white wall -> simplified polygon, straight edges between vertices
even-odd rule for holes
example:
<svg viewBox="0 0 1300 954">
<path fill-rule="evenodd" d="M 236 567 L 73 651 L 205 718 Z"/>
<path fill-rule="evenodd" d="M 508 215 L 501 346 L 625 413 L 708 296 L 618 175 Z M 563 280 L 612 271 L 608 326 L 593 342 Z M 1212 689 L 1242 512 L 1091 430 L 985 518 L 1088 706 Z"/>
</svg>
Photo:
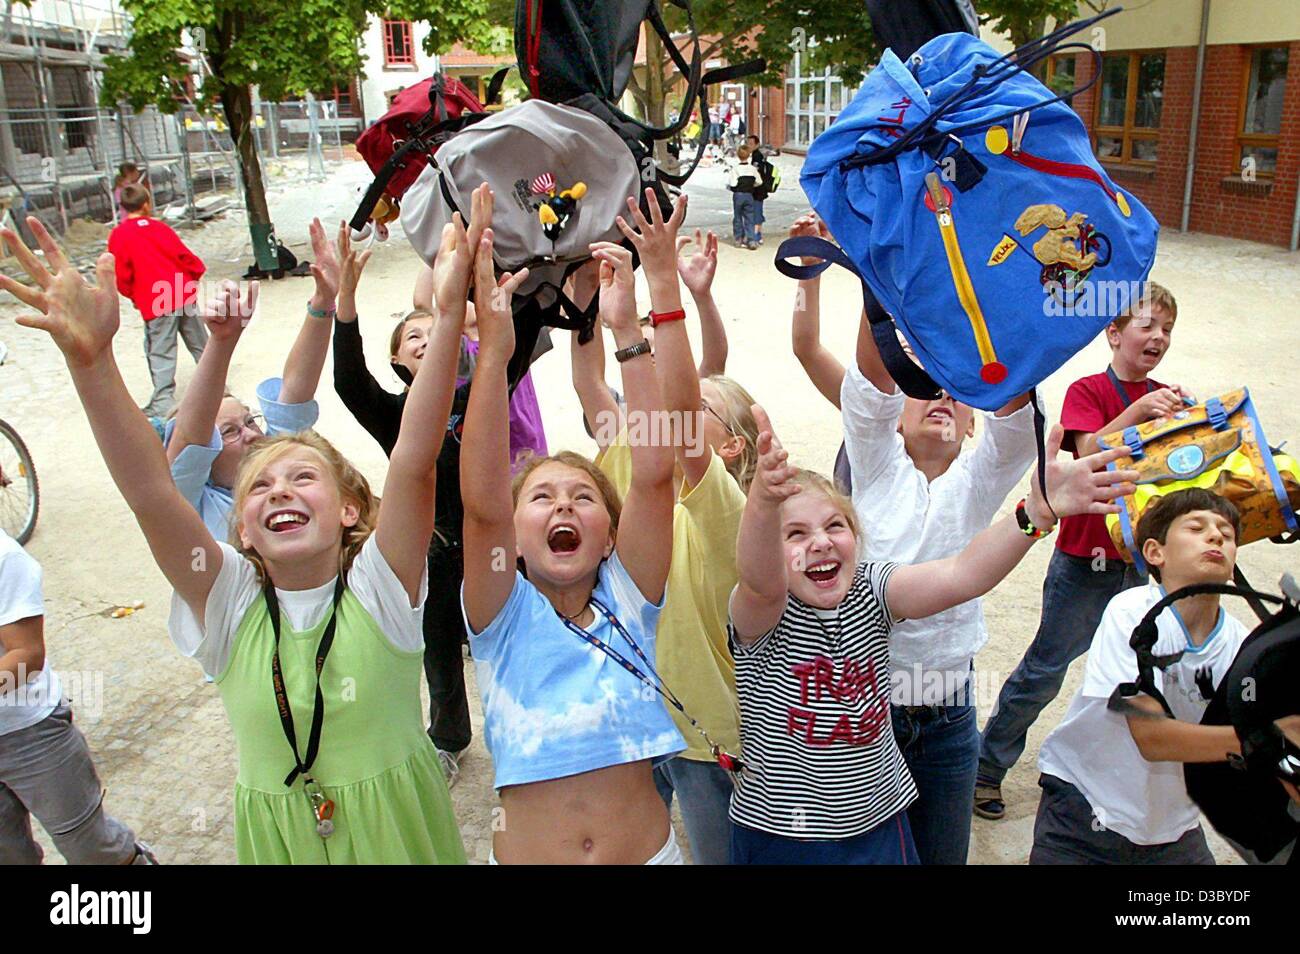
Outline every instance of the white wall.
<svg viewBox="0 0 1300 954">
<path fill-rule="evenodd" d="M 367 29 L 363 37 L 362 49 L 365 59 L 360 87 L 365 120 L 369 124 L 380 118 L 388 108 L 386 94 L 398 90 L 427 78 L 438 69 L 438 57 L 425 54 L 422 44 L 430 29 L 427 23 L 416 21 L 413 25 L 415 68 L 385 70 L 382 19 L 373 15 L 368 18 Z"/>
</svg>

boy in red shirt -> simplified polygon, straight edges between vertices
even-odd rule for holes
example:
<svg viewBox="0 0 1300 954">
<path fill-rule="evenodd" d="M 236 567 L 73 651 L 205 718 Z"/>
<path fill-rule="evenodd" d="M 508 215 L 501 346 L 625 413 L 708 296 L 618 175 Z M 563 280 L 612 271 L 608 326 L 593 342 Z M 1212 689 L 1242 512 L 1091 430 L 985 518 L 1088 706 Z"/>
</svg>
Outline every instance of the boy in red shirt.
<svg viewBox="0 0 1300 954">
<path fill-rule="evenodd" d="M 1134 567 L 1124 562 L 1110 540 L 1103 516 L 1085 515 L 1063 518 L 1044 583 L 1040 624 L 1031 646 L 1001 690 L 996 706 L 983 731 L 974 805 L 976 815 L 997 820 L 1006 812 L 1000 788 L 1003 779 L 1024 750 L 1028 730 L 1044 707 L 1057 696 L 1071 662 L 1087 650 L 1107 604 L 1117 593 L 1142 583 Z M 1076 380 L 1067 391 L 1060 419 L 1066 433 L 1063 445 L 1079 457 L 1098 452 L 1097 437 L 1174 413 L 1183 407 L 1187 392 L 1177 385 L 1166 386 L 1148 377 L 1169 350 L 1177 305 L 1169 290 L 1151 281 L 1135 308 L 1115 319 L 1105 330 L 1113 358 L 1106 371 Z"/>
<path fill-rule="evenodd" d="M 151 195 L 144 186 L 136 183 L 123 186 L 121 200 L 128 217 L 111 230 L 107 250 L 114 255 L 118 291 L 133 302 L 145 321 L 145 350 L 153 383 L 153 395 L 143 410 L 147 416 L 166 418 L 175 405 L 176 342 L 178 331 L 196 364 L 207 341 L 207 332 L 197 310 L 198 283 L 206 267 L 165 223 L 151 217 Z"/>
</svg>

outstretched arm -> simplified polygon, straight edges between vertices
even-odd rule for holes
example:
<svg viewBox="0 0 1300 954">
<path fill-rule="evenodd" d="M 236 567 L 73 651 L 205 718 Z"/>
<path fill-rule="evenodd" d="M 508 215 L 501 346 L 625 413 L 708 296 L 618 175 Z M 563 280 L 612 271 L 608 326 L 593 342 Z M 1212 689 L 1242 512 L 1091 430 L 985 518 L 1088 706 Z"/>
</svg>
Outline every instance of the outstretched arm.
<svg viewBox="0 0 1300 954">
<path fill-rule="evenodd" d="M 298 335 L 286 359 L 278 402 L 282 404 L 301 404 L 314 399 L 328 351 L 340 282 L 340 261 L 346 256 L 350 240 L 350 231 L 345 223 L 340 223 L 337 255 L 327 239 L 320 220 L 315 218 L 309 229 L 315 260 L 311 270 L 315 283 L 315 289 Z"/>
<path fill-rule="evenodd" d="M 96 287 L 89 287 L 36 217 L 26 221 L 44 251 L 53 273 L 42 265 L 12 230 L 0 230 L 0 236 L 39 288 L 34 290 L 7 278 L 0 278 L 0 286 L 40 312 L 18 318 L 18 324 L 48 332 L 63 354 L 98 445 L 115 484 L 134 513 L 160 569 L 200 620 L 204 619 L 207 596 L 222 565 L 221 552 L 199 516 L 174 485 L 163 450 L 151 425 L 134 403 L 122 379 L 112 352 L 112 339 L 119 326 L 118 299 L 114 284 L 114 258 L 103 253 L 96 263 Z"/>
<path fill-rule="evenodd" d="M 579 343 L 577 331 L 571 333 L 571 375 L 573 387 L 579 399 L 587 425 L 601 450 L 610 444 L 619 432 L 619 408 L 605 380 L 605 348 L 602 324 L 598 319 L 594 326 L 592 338 L 585 344 Z M 599 262 L 594 260 L 575 271 L 572 280 L 572 299 L 579 308 L 585 310 L 599 290 Z"/>
<path fill-rule="evenodd" d="M 924 618 L 987 593 L 1016 566 L 1035 541 L 1020 529 L 1014 516 L 1008 516 L 978 534 L 960 554 L 945 559 L 899 567 L 889 580 L 886 598 L 894 617 L 901 619 Z M 1119 507 L 1109 501 L 1134 491 L 1138 473 L 1132 470 L 1106 471 L 1106 465 L 1127 453 L 1118 449 L 1078 459 L 1057 459 L 1064 431 L 1057 424 L 1047 440 L 1047 485 L 1053 506 L 1046 504 L 1035 479 L 1025 502 L 1033 526 L 1043 531 L 1054 526 L 1057 517 L 1084 514 L 1118 513 Z"/>
<path fill-rule="evenodd" d="M 629 198 L 628 205 L 636 231 L 621 216 L 615 221 L 637 250 L 650 288 L 652 312 L 663 314 L 681 309 L 681 298 L 678 283 L 677 232 L 688 208 L 685 193 L 677 198 L 673 212 L 667 221 L 663 219 L 657 203 L 647 189 L 650 220 L 645 219 L 635 201 Z M 690 434 L 703 435 L 702 402 L 699 378 L 684 320 L 661 323 L 655 330 L 654 366 L 663 394 L 664 407 L 669 413 L 669 419 L 684 424 L 688 415 L 692 420 Z M 697 486 L 706 474 L 713 455 L 712 449 L 702 439 L 686 446 L 685 431 L 678 427 L 673 440 L 676 459 L 689 486 Z"/>
<path fill-rule="evenodd" d="M 481 633 L 503 609 L 514 586 L 516 545 L 510 478 L 508 367 L 515 345 L 513 319 L 508 296 L 494 296 L 497 284 L 493 277 L 490 229 L 478 241 L 475 265 L 476 302 L 479 336 L 479 354 L 466 412 L 460 457 L 462 498 L 464 510 L 463 541 L 464 566 L 463 609 L 472 632 Z M 471 224 L 483 221 L 484 216 L 472 215 Z M 485 195 L 490 208 L 490 190 Z"/>
<path fill-rule="evenodd" d="M 405 404 L 399 435 L 390 457 L 377 533 L 379 548 L 407 590 L 413 604 L 417 601 L 420 582 L 425 569 L 429 542 L 434 529 L 436 466 L 446 432 L 455 387 L 456 371 L 472 259 L 468 235 L 457 212 L 444 228 L 435 271 L 435 293 L 439 302 L 427 346 Z M 482 187 L 475 192 L 471 214 L 482 229 L 491 217 L 490 208 L 483 212 Z M 490 239 L 487 244 L 490 280 Z"/>
<path fill-rule="evenodd" d="M 787 601 L 788 580 L 781 529 L 780 507 L 782 502 L 801 491 L 801 486 L 791 481 L 797 471 L 788 462 L 788 454 L 777 439 L 765 411 L 755 404 L 752 409 L 759 432 L 756 448 L 759 454 L 755 475 L 749 490 L 737 540 L 737 566 L 739 581 L 731 599 L 730 612 L 737 639 L 743 644 L 749 644 L 774 627 L 780 619 Z"/>
<path fill-rule="evenodd" d="M 844 365 L 820 342 L 820 276 L 798 281 L 792 324 L 792 345 L 795 356 L 818 391 L 836 407 L 840 408 L 840 394 L 845 372 Z M 809 214 L 799 218 L 791 229 L 790 236 L 816 236 L 830 241 L 830 234 L 816 216 Z M 801 264 L 808 265 L 818 263 L 820 259 L 801 256 Z"/>
<path fill-rule="evenodd" d="M 631 479 L 625 499 L 616 546 L 623 565 L 645 599 L 657 604 L 662 598 L 671 559 L 673 495 L 673 450 L 657 441 L 631 442 Z M 621 350 L 643 341 L 637 314 L 631 251 L 610 243 L 600 243 L 594 246 L 593 256 L 600 261 L 600 315 L 613 334 L 616 347 Z M 665 411 L 658 378 L 650 354 L 642 354 L 620 363 L 629 419 L 653 421 Z"/>
<path fill-rule="evenodd" d="M 704 238 L 699 228 L 694 233 L 694 241 L 684 235 L 678 239 L 678 273 L 690 292 L 695 303 L 701 327 L 701 358 L 697 371 L 700 378 L 725 373 L 729 347 L 726 331 L 711 288 L 716 273 L 718 241 L 716 234 L 711 229 Z M 682 253 L 689 250 L 691 254 L 682 258 Z"/>
</svg>

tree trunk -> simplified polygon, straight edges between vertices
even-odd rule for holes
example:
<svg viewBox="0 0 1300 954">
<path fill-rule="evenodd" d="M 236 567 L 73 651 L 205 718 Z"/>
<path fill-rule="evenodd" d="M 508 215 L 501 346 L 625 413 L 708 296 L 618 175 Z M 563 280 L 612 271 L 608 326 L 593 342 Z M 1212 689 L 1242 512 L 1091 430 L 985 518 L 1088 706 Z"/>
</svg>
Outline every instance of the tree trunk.
<svg viewBox="0 0 1300 954">
<path fill-rule="evenodd" d="M 1046 16 L 1038 16 L 1025 23 L 1018 29 L 1014 28 L 1010 31 L 1014 45 L 1018 48 L 1029 42 L 1040 39 L 1045 35 L 1046 25 Z M 1041 81 L 1045 81 L 1046 73 L 1046 58 L 1039 60 L 1029 71 L 1029 72 Z"/>
<path fill-rule="evenodd" d="M 261 270 L 268 271 L 278 268 L 278 257 L 254 135 L 251 89 L 247 85 L 222 87 L 220 97 L 237 153 L 256 264 Z"/>
<path fill-rule="evenodd" d="M 660 127 L 666 125 L 666 104 L 667 90 L 665 84 L 665 66 L 669 60 L 661 38 L 656 31 L 647 25 L 645 29 L 646 45 L 646 110 L 645 121 L 652 126 Z M 659 165 L 667 167 L 670 162 L 666 140 L 658 140 L 655 145 L 655 155 Z"/>
</svg>

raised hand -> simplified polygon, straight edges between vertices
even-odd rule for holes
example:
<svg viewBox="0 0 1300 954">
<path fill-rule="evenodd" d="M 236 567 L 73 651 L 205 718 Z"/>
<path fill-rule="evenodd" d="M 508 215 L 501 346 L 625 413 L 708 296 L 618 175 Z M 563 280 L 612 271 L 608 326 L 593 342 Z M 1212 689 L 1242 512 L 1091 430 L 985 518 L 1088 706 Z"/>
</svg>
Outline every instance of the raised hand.
<svg viewBox="0 0 1300 954">
<path fill-rule="evenodd" d="M 766 502 L 777 505 L 801 491 L 801 486 L 792 480 L 798 470 L 788 463 L 788 455 L 775 435 L 772 425 L 764 409 L 756 404 L 751 406 L 758 432 L 756 447 L 759 456 L 750 492 Z"/>
<path fill-rule="evenodd" d="M 528 276 L 529 269 L 525 268 L 515 273 L 503 273 L 499 280 L 495 278 L 493 254 L 493 234 L 491 228 L 485 228 L 479 240 L 475 262 L 475 305 L 479 336 L 479 362 L 491 358 L 507 363 L 514 352 L 515 343 L 512 302 L 514 292 Z"/>
<path fill-rule="evenodd" d="M 1166 387 L 1159 388 L 1144 395 L 1134 403 L 1140 408 L 1144 420 L 1151 420 L 1171 416 L 1184 407 L 1182 392 L 1178 389 Z"/>
<path fill-rule="evenodd" d="M 1131 469 L 1108 471 L 1106 465 L 1128 454 L 1127 448 L 1117 448 L 1080 458 L 1058 457 L 1065 430 L 1058 424 L 1052 428 L 1046 443 L 1046 482 L 1049 501 L 1044 501 L 1036 478 L 1031 481 L 1031 492 L 1026 504 L 1030 518 L 1036 528 L 1048 528 L 1055 522 L 1055 518 L 1083 514 L 1103 514 L 1120 512 L 1121 507 L 1111 502 L 1117 498 L 1134 492 L 1139 473 Z"/>
<path fill-rule="evenodd" d="M 462 308 L 465 303 L 470 280 L 476 271 L 478 253 L 483 235 L 491 227 L 494 205 L 494 195 L 487 183 L 481 183 L 471 194 L 470 225 L 466 227 L 459 212 L 453 214 L 452 220 L 444 230 L 442 242 L 433 265 L 434 277 L 434 297 L 437 307 L 441 310 Z"/>
<path fill-rule="evenodd" d="M 28 216 L 27 223 L 45 254 L 48 269 L 12 230 L 0 230 L 0 238 L 35 282 L 39 291 L 0 275 L 0 286 L 37 310 L 40 314 L 19 316 L 17 324 L 47 332 L 61 350 L 70 366 L 89 367 L 111 352 L 113 338 L 120 324 L 114 257 L 105 251 L 96 261 L 96 286 L 91 286 L 67 260 L 61 249 L 38 219 Z"/>
<path fill-rule="evenodd" d="M 685 216 L 688 203 L 687 196 L 682 192 L 675 201 L 672 213 L 668 220 L 664 221 L 654 190 L 647 188 L 645 193 L 650 214 L 649 221 L 642 213 L 636 201 L 631 196 L 627 200 L 630 215 L 636 226 L 635 231 L 622 216 L 616 218 L 617 226 L 636 248 L 648 280 L 664 280 L 673 275 L 676 269 L 677 251 L 677 233 Z"/>
<path fill-rule="evenodd" d="M 253 280 L 242 293 L 239 284 L 231 280 L 224 280 L 215 293 L 200 309 L 200 316 L 212 337 L 217 340 L 236 340 L 251 320 L 255 312 L 260 288 L 259 282 Z"/>
<path fill-rule="evenodd" d="M 790 237 L 807 236 L 818 237 L 828 241 L 834 240 L 822 220 L 815 213 L 809 212 L 796 220 L 789 233 Z M 801 265 L 811 265 L 820 263 L 822 259 L 815 257 L 801 256 Z"/>
<path fill-rule="evenodd" d="M 315 262 L 309 267 L 315 282 L 315 290 L 312 300 L 313 308 L 326 309 L 332 306 L 338 294 L 340 283 L 340 257 L 327 239 L 319 218 L 314 218 L 309 228 L 309 233 Z"/>
<path fill-rule="evenodd" d="M 626 333 L 635 332 L 638 327 L 638 319 L 635 295 L 635 280 L 632 267 L 632 252 L 614 243 L 602 242 L 591 244 L 593 258 L 600 262 L 599 280 L 600 286 L 600 297 L 599 312 L 602 322 L 613 331 Z"/>
<path fill-rule="evenodd" d="M 337 258 L 339 263 L 339 284 L 338 288 L 341 305 L 345 302 L 355 311 L 355 293 L 365 267 L 372 253 L 371 248 L 359 253 L 352 247 L 350 227 L 345 222 L 341 222 L 336 243 Z"/>
<path fill-rule="evenodd" d="M 677 270 L 683 282 L 693 295 L 697 296 L 707 293 L 710 289 L 716 273 L 718 241 L 716 234 L 711 230 L 707 233 L 707 238 L 702 236 L 701 230 L 697 228 L 694 232 L 693 247 L 691 238 L 686 236 L 679 237 L 677 241 L 678 247 Z"/>
</svg>

